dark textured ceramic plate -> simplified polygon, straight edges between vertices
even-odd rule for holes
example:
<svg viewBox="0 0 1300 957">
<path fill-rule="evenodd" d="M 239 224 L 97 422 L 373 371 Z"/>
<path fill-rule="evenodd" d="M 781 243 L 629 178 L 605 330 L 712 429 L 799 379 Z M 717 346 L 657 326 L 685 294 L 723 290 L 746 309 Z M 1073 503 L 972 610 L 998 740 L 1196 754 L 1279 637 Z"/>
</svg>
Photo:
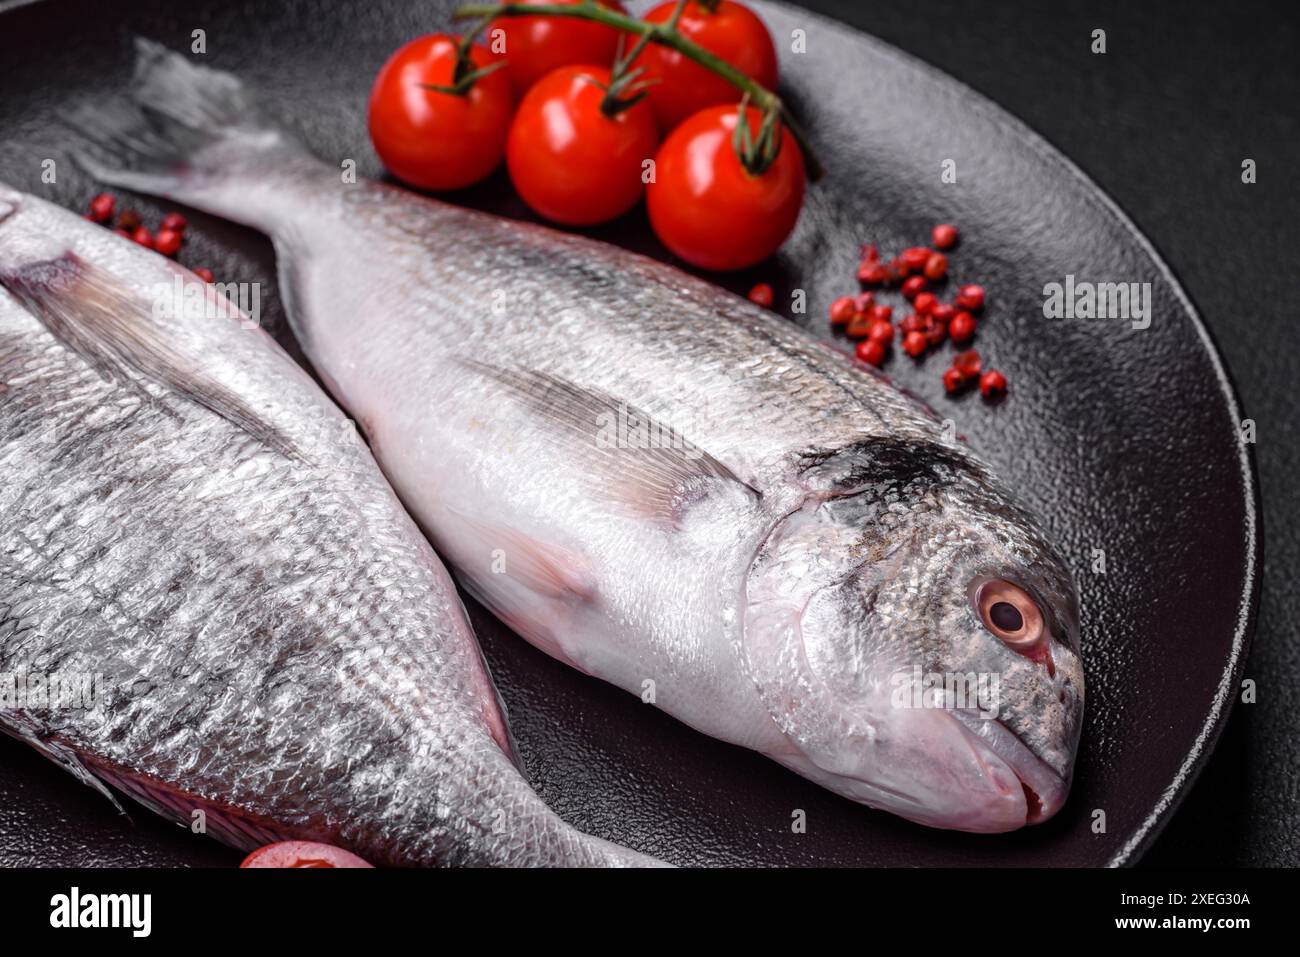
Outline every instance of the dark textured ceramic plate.
<svg viewBox="0 0 1300 957">
<path fill-rule="evenodd" d="M 616 689 L 567 670 L 512 635 L 471 602 L 471 613 L 502 690 L 532 782 L 558 813 L 585 830 L 683 864 L 1086 865 L 1133 862 L 1153 839 L 1208 756 L 1235 696 L 1257 598 L 1260 533 L 1252 466 L 1239 436 L 1240 413 L 1222 364 L 1190 302 L 1146 239 L 1080 171 L 1006 113 L 946 76 L 878 41 L 793 7 L 761 6 L 784 52 L 794 29 L 806 31 L 807 53 L 782 52 L 783 85 L 830 173 L 811 193 L 798 230 L 778 259 L 750 273 L 719 280 L 742 292 L 759 277 L 773 282 L 782 305 L 795 289 L 807 290 L 808 313 L 791 319 L 832 341 L 824 317 L 830 299 L 856 289 L 853 277 L 859 243 L 871 239 L 888 251 L 925 241 L 932 223 L 952 220 L 964 230 L 952 275 L 985 283 L 991 297 L 977 345 L 1012 381 L 1012 395 L 1000 405 L 944 397 L 939 378 L 951 346 L 921 366 L 896 355 L 888 370 L 981 447 L 1046 521 L 1079 578 L 1088 684 L 1087 714 L 1073 795 L 1063 812 L 1046 825 L 1000 837 L 931 831 L 835 797 L 754 754 L 706 739 Z M 74 136 L 57 118 L 75 103 L 120 88 L 129 74 L 131 32 L 183 49 L 202 28 L 211 64 L 239 73 L 322 157 L 357 160 L 362 174 L 382 175 L 365 137 L 364 106 L 370 80 L 387 53 L 411 36 L 445 27 L 450 3 L 102 2 L 45 1 L 0 12 L 0 179 L 79 209 L 97 187 L 67 161 Z M 131 820 L 19 743 L 0 741 L 0 862 L 11 864 L 230 864 L 239 855 L 130 806 Z M 1081 281 L 1150 283 L 1152 315 L 1145 330 L 1122 318 L 1046 320 L 1043 286 L 1071 275 Z M 183 262 L 274 289 L 274 262 L 266 239 L 196 213 Z M 665 258 L 638 211 L 596 235 Z M 499 176 L 457 200 L 513 216 L 527 216 Z M 263 298 L 263 317 L 295 355 L 278 300 Z M 807 833 L 791 833 L 792 810 L 806 811 Z M 43 185 L 41 162 L 55 159 L 57 182 Z M 163 208 L 143 198 L 137 206 L 155 218 Z M 940 177 L 950 161 L 955 183 Z"/>
</svg>

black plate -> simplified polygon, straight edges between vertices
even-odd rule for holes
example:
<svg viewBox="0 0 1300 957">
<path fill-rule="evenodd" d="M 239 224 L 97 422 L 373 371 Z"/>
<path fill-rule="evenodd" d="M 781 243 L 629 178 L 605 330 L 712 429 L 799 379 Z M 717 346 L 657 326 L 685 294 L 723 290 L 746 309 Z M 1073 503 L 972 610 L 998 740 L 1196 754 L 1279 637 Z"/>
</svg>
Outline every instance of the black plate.
<svg viewBox="0 0 1300 957">
<path fill-rule="evenodd" d="M 1207 758 L 1235 696 L 1257 602 L 1260 537 L 1253 466 L 1238 433 L 1242 415 L 1214 346 L 1186 296 L 1146 239 L 1080 171 L 1006 113 L 945 75 L 871 38 L 798 9 L 761 6 L 782 51 L 783 82 L 830 173 L 812 192 L 796 235 L 776 262 L 721 282 L 743 293 L 757 278 L 774 282 L 782 306 L 795 288 L 807 290 L 809 314 L 794 319 L 830 341 L 824 312 L 831 298 L 852 291 L 858 244 L 870 239 L 889 251 L 925 241 L 932 223 L 952 220 L 964 230 L 953 277 L 984 282 L 991 300 L 976 344 L 1012 381 L 1012 395 L 1000 405 L 944 397 L 938 379 L 952 346 L 920 366 L 896 355 L 888 371 L 958 425 L 1040 512 L 1079 577 L 1088 683 L 1087 716 L 1073 794 L 1065 810 L 1048 825 L 1000 837 L 931 831 L 835 797 L 754 754 L 706 739 L 616 689 L 566 669 L 514 637 L 471 602 L 472 616 L 505 699 L 532 782 L 558 813 L 585 830 L 685 864 L 1122 864 L 1134 861 L 1160 829 Z M 366 138 L 363 107 L 373 73 L 391 50 L 414 35 L 446 27 L 449 4 L 106 3 L 47 0 L 0 14 L 0 179 L 79 209 L 97 189 L 66 160 L 74 137 L 56 119 L 71 104 L 123 87 L 130 70 L 130 32 L 188 49 L 195 26 L 205 29 L 210 63 L 240 74 L 323 158 L 356 160 L 363 175 L 382 174 Z M 131 807 L 131 824 L 97 796 L 16 742 L 0 741 L 0 862 L 14 864 L 229 864 L 239 855 Z M 1095 282 L 1150 282 L 1155 315 L 1145 331 L 1119 319 L 1049 321 L 1043 317 L 1043 286 L 1071 274 Z M 211 267 L 220 278 L 274 285 L 274 260 L 265 238 L 195 213 L 183 262 Z M 638 212 L 595 234 L 667 259 Z M 512 216 L 527 216 L 500 176 L 458 200 Z M 263 296 L 263 318 L 294 353 L 278 298 Z M 808 53 L 788 53 L 794 29 L 806 30 Z M 807 811 L 807 834 L 791 833 L 792 810 Z M 41 184 L 43 159 L 56 160 L 57 183 Z M 143 198 L 136 205 L 154 221 L 165 207 Z M 956 162 L 957 182 L 940 182 L 945 159 Z M 1104 549 L 1107 572 L 1093 572 L 1094 549 Z"/>
</svg>

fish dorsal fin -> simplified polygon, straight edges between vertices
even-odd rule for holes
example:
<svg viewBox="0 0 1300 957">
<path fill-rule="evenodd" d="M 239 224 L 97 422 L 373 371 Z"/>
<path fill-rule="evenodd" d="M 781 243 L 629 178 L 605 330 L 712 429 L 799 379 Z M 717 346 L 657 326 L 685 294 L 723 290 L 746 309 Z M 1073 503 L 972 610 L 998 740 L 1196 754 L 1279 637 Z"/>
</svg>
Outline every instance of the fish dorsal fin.
<svg viewBox="0 0 1300 957">
<path fill-rule="evenodd" d="M 693 502 L 720 488 L 734 489 L 756 501 L 761 497 L 759 492 L 736 476 L 728 467 L 672 429 L 628 403 L 597 389 L 584 387 L 558 375 L 525 368 L 504 368 L 464 357 L 459 360 L 466 368 L 495 382 L 533 412 L 551 439 L 582 461 L 600 481 L 600 486 L 637 514 L 650 517 L 676 528 L 685 509 Z"/>
<path fill-rule="evenodd" d="M 202 372 L 192 358 L 180 354 L 162 334 L 149 306 L 140 295 L 128 289 L 109 274 L 69 252 L 59 258 L 29 263 L 13 272 L 0 273 L 0 286 L 4 286 L 34 315 L 60 343 L 80 357 L 104 379 L 134 391 L 146 401 L 163 406 L 172 417 L 177 414 L 149 392 L 137 377 L 158 384 L 185 400 L 213 412 L 266 447 L 290 457 L 300 457 L 291 439 L 247 405 L 238 395 Z"/>
</svg>

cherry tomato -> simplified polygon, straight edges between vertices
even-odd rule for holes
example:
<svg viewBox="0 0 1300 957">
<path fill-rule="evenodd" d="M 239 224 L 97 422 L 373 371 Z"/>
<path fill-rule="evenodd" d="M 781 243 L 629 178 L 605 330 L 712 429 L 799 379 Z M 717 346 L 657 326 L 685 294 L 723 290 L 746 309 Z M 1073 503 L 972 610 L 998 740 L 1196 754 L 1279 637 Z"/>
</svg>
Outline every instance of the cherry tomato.
<svg viewBox="0 0 1300 957">
<path fill-rule="evenodd" d="M 486 177 L 499 165 L 504 150 L 513 104 L 513 91 L 503 68 L 477 79 L 462 95 L 426 89 L 425 84 L 451 87 L 457 56 L 457 37 L 433 33 L 411 41 L 396 51 L 378 72 L 369 100 L 369 129 L 372 142 L 383 163 L 393 175 L 411 185 L 427 190 L 450 190 L 465 187 Z M 469 55 L 476 69 L 498 62 L 485 48 L 474 44 Z"/>
<path fill-rule="evenodd" d="M 772 165 L 758 176 L 747 171 L 731 143 L 739 115 L 738 105 L 712 106 L 690 117 L 665 140 L 656 157 L 656 176 L 646 191 L 651 224 L 662 242 L 676 255 L 695 266 L 712 270 L 735 270 L 758 263 L 778 250 L 797 222 L 804 194 L 805 174 L 801 151 L 788 129 L 782 131 L 780 148 Z M 756 136 L 763 116 L 757 108 L 747 107 L 747 126 Z"/>
<path fill-rule="evenodd" d="M 611 220 L 632 208 L 643 194 L 643 165 L 654 156 L 659 136 L 650 108 L 643 101 L 610 117 L 601 109 L 612 72 L 603 66 L 565 66 L 550 73 L 531 88 L 519 107 L 508 135 L 507 164 L 512 181 L 523 200 L 539 214 L 561 224 L 578 226 L 591 225 Z"/>
<path fill-rule="evenodd" d="M 611 65 L 616 55 L 621 32 L 603 24 L 568 17 L 526 16 L 501 18 L 492 22 L 486 35 L 493 51 L 504 56 L 515 90 L 521 95 L 545 75 L 562 66 L 588 64 Z M 616 12 L 625 13 L 624 7 L 616 0 L 600 0 L 600 5 Z M 581 0 L 518 0 L 523 3 L 577 4 Z"/>
<path fill-rule="evenodd" d="M 775 90 L 778 78 L 777 59 L 772 39 L 762 21 L 748 8 L 731 0 L 721 0 L 713 11 L 696 0 L 686 4 L 677 26 L 679 32 L 732 65 L 769 90 Z M 643 78 L 656 81 L 651 87 L 648 97 L 662 131 L 667 131 L 706 106 L 739 101 L 739 92 L 732 84 L 674 50 L 660 44 L 650 44 L 638 57 L 635 65 L 646 69 Z M 669 0 L 648 11 L 643 20 L 653 23 L 667 23 L 676 7 L 676 0 Z"/>
<path fill-rule="evenodd" d="M 370 864 L 346 850 L 330 845 L 307 841 L 285 841 L 264 846 L 252 852 L 241 863 L 240 868 L 371 868 Z"/>
</svg>

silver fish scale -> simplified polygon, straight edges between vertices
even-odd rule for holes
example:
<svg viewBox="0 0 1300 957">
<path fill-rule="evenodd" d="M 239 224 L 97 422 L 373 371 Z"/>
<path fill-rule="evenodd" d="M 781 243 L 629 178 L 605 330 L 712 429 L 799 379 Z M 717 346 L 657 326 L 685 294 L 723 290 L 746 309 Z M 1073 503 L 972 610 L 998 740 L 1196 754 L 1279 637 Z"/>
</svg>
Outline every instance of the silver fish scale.
<svg viewBox="0 0 1300 957">
<path fill-rule="evenodd" d="M 56 346 L 24 357 L 21 340 L 6 335 L 0 365 L 7 383 L 1 465 L 9 479 L 4 492 L 2 537 L 23 543 L 7 564 L 24 568 L 25 584 L 6 589 L 0 660 L 4 671 L 103 673 L 108 696 L 101 713 L 53 710 L 42 716 L 43 732 L 125 771 L 184 788 L 198 799 L 227 803 L 293 831 L 304 827 L 324 835 L 345 826 L 359 799 L 387 793 L 367 778 L 401 775 L 392 767 L 422 738 L 433 734 L 432 750 L 460 749 L 453 730 L 472 727 L 472 716 L 425 722 L 383 700 L 390 691 L 365 687 L 381 660 L 383 683 L 400 689 L 420 675 L 428 687 L 424 708 L 452 715 L 469 689 L 435 700 L 465 663 L 448 662 L 444 639 L 423 642 L 421 667 L 414 668 L 403 647 L 435 631 L 449 609 L 387 593 L 391 582 L 421 579 L 413 550 L 365 510 L 352 508 L 328 474 L 303 475 L 290 465 L 263 460 L 257 470 L 246 469 L 249 440 L 222 423 L 186 421 L 185 428 L 97 378 Z M 41 409 L 40 394 L 77 395 L 84 409 L 108 409 L 116 413 L 88 431 L 81 409 L 58 418 Z M 333 811 L 314 822 L 302 806 L 307 793 Z M 295 760 L 300 752 L 349 755 L 345 762 Z M 339 772 L 356 762 L 356 784 Z"/>
<path fill-rule="evenodd" d="M 94 709 L 36 708 L 0 711 L 0 723 L 77 771 L 79 764 L 188 826 L 192 808 L 214 814 L 227 841 L 251 848 L 267 835 L 327 840 L 385 864 L 637 863 L 637 856 L 573 830 L 541 803 L 489 733 L 486 713 L 498 707 L 453 585 L 382 479 L 354 429 L 261 333 L 219 326 L 224 319 L 189 317 L 199 346 L 247 368 L 243 397 L 270 416 L 303 453 L 287 459 L 224 420 L 150 383 L 137 390 L 102 378 L 52 338 L 27 311 L 0 289 L 0 571 L 0 672 L 102 675 L 104 697 Z M 112 254 L 168 278 L 170 267 L 151 254 L 113 247 Z M 103 242 L 96 236 L 77 245 L 82 254 Z"/>
<path fill-rule="evenodd" d="M 404 296 L 416 289 L 424 322 L 415 329 L 402 325 L 400 335 L 415 334 L 427 351 L 511 357 L 632 401 L 678 429 L 713 455 L 752 463 L 755 470 L 786 464 L 792 451 L 806 448 L 815 434 L 817 448 L 836 448 L 873 435 L 938 439 L 940 424 L 879 376 L 866 376 L 843 356 L 793 329 L 773 322 L 767 312 L 707 283 L 617 248 L 449 206 L 415 201 L 388 187 L 366 183 L 345 194 L 316 192 L 314 206 L 337 206 L 338 214 L 360 218 L 359 234 L 372 244 L 376 234 L 394 236 L 383 254 L 395 284 Z M 637 362 L 617 361 L 623 355 L 636 355 Z"/>
</svg>

